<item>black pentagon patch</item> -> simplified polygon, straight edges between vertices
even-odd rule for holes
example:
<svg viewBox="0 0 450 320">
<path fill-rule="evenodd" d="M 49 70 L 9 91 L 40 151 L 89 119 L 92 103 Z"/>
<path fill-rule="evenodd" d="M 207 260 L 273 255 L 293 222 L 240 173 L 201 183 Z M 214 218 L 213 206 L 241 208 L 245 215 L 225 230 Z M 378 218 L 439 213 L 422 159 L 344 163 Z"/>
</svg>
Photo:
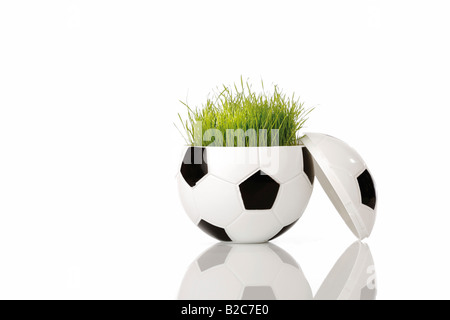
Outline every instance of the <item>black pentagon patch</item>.
<svg viewBox="0 0 450 320">
<path fill-rule="evenodd" d="M 274 203 L 277 196 L 280 185 L 268 175 L 263 172 L 259 170 L 239 185 L 241 196 L 243 200 L 245 208 L 249 210 L 260 210 L 271 209 Z"/>
<path fill-rule="evenodd" d="M 242 296 L 242 300 L 276 300 L 276 298 L 272 288 L 268 286 L 250 286 L 245 288 Z"/>
<path fill-rule="evenodd" d="M 215 246 L 206 252 L 199 258 L 197 260 L 198 265 L 201 271 L 203 272 L 213 267 L 224 264 L 228 255 L 232 248 L 229 246 L 220 244 Z"/>
<path fill-rule="evenodd" d="M 216 226 L 204 220 L 201 220 L 198 225 L 199 228 L 209 235 L 221 241 L 231 241 L 231 240 L 225 230 L 225 229 Z"/>
<path fill-rule="evenodd" d="M 189 147 L 186 152 L 181 167 L 181 173 L 186 182 L 192 187 L 195 186 L 198 181 L 208 173 L 208 169 L 206 161 L 206 149 L 202 147 Z"/>
<path fill-rule="evenodd" d="M 270 241 L 278 237 L 288 231 L 298 220 L 297 218 L 297 220 L 288 225 L 284 226 L 278 233 L 269 240 Z"/>
<path fill-rule="evenodd" d="M 305 173 L 310 181 L 311 184 L 315 183 L 314 182 L 314 177 L 315 175 L 314 170 L 314 166 L 312 157 L 310 153 L 305 146 L 302 148 L 303 158 L 303 169 Z"/>
<path fill-rule="evenodd" d="M 375 209 L 376 203 L 376 196 L 375 187 L 371 176 L 367 169 L 357 178 L 360 190 L 362 202 L 365 205 L 373 209 Z"/>
</svg>

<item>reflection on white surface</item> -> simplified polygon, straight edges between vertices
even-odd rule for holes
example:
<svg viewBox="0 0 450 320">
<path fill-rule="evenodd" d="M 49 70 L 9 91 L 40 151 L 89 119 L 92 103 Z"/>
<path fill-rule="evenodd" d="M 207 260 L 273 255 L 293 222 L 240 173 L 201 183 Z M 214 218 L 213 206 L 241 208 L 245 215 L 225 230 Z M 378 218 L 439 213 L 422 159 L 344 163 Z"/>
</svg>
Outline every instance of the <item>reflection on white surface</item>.
<svg viewBox="0 0 450 320">
<path fill-rule="evenodd" d="M 350 246 L 340 257 L 333 267 L 317 292 L 315 296 L 315 300 L 375 300 L 377 294 L 376 283 L 376 277 L 374 263 L 368 244 L 357 241 Z"/>
<path fill-rule="evenodd" d="M 377 294 L 374 264 L 368 245 L 357 240 L 340 256 L 314 297 L 310 286 L 298 263 L 285 251 L 272 243 L 256 244 L 232 244 L 220 243 L 211 247 L 193 262 L 187 271 L 181 285 L 178 298 L 182 300 L 198 299 L 239 300 L 270 300 L 274 299 L 285 300 L 374 300 Z"/>
</svg>

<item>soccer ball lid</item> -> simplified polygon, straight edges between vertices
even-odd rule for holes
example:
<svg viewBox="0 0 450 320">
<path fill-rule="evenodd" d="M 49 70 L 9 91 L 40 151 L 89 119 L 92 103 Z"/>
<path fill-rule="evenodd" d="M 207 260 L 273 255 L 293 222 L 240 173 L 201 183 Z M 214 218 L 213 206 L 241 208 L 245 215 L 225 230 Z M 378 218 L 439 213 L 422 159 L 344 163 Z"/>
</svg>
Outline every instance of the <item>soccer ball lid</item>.
<svg viewBox="0 0 450 320">
<path fill-rule="evenodd" d="M 374 182 L 364 161 L 358 153 L 348 145 L 342 141 L 331 136 L 319 133 L 306 133 L 302 141 L 313 157 L 315 175 L 326 193 L 337 210 L 347 225 L 351 230 L 359 239 L 363 239 L 369 236 L 374 226 L 376 215 L 376 190 Z"/>
</svg>

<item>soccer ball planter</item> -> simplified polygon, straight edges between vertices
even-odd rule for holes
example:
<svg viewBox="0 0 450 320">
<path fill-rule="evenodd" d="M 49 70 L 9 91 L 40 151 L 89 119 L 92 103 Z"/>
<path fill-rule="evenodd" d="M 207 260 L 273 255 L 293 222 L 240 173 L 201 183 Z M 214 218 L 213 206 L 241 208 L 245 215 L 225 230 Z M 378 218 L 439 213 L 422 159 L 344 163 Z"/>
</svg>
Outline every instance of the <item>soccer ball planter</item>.
<svg viewBox="0 0 450 320">
<path fill-rule="evenodd" d="M 177 179 L 182 204 L 192 221 L 208 234 L 222 241 L 231 241 L 243 243 L 265 242 L 275 238 L 288 230 L 300 218 L 308 203 L 312 192 L 314 179 L 314 170 L 311 156 L 306 148 L 302 146 L 285 146 L 283 147 L 188 147 L 186 151 Z"/>
<path fill-rule="evenodd" d="M 242 243 L 256 243 L 269 241 L 281 235 L 294 225 L 303 214 L 312 193 L 315 174 L 340 215 L 354 234 L 361 239 L 369 236 L 375 223 L 376 211 L 376 191 L 374 183 L 365 163 L 356 151 L 340 140 L 327 135 L 316 133 L 307 133 L 303 140 L 305 146 L 263 147 L 187 147 L 177 178 L 178 188 L 182 204 L 190 219 L 201 229 L 218 240 Z"/>
<path fill-rule="evenodd" d="M 281 93 L 275 85 L 273 94 L 265 92 L 258 95 L 253 92 L 250 85 L 244 83 L 241 78 L 241 87 L 224 87 L 223 91 L 208 100 L 203 109 L 193 109 L 188 106 L 188 121 L 180 119 L 188 137 L 186 141 L 189 146 L 185 149 L 177 177 L 178 188 L 183 207 L 193 222 L 204 231 L 219 240 L 243 243 L 257 243 L 269 241 L 281 235 L 294 225 L 304 212 L 312 192 L 315 175 L 335 207 L 352 232 L 361 239 L 369 236 L 374 225 L 376 212 L 376 193 L 374 183 L 365 163 L 359 154 L 342 141 L 327 135 L 316 133 L 308 133 L 300 139 L 298 134 L 310 111 L 304 109 L 302 103 Z"/>
</svg>

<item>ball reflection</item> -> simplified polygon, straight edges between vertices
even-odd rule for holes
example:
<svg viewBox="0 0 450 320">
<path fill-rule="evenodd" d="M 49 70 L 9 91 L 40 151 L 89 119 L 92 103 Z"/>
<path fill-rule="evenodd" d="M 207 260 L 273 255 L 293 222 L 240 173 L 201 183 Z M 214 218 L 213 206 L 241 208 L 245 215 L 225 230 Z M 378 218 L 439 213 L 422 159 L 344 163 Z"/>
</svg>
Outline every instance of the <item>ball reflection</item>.
<svg viewBox="0 0 450 320">
<path fill-rule="evenodd" d="M 179 299 L 188 300 L 192 299 L 249 300 L 271 300 L 276 299 L 285 300 L 289 299 L 302 300 L 313 298 L 310 286 L 297 262 L 285 251 L 271 243 L 245 245 L 241 244 L 231 244 L 219 243 L 210 248 L 191 264 L 183 280 L 179 294 Z"/>
<path fill-rule="evenodd" d="M 272 243 L 256 244 L 239 244 L 219 243 L 213 246 L 203 253 L 191 264 L 186 273 L 180 289 L 178 298 L 184 300 L 271 300 L 275 299 L 284 300 L 308 300 L 312 299 L 321 300 L 375 300 L 377 294 L 375 269 L 373 260 L 368 244 L 357 241 L 348 247 L 335 264 L 314 296 L 309 284 L 298 263 L 285 251 Z"/>
</svg>

